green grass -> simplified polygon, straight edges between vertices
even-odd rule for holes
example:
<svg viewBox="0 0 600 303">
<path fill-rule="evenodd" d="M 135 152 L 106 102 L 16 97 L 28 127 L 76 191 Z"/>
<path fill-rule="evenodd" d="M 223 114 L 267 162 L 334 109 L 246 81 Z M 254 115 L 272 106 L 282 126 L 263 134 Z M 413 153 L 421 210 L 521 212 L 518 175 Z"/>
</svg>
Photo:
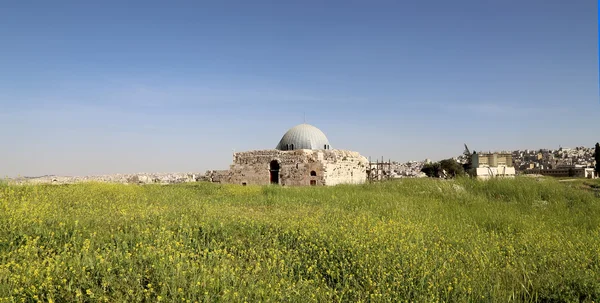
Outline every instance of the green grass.
<svg viewBox="0 0 600 303">
<path fill-rule="evenodd" d="M 172 302 L 357 302 L 442 301 L 493 302 L 598 302 L 600 298 L 600 203 L 590 185 L 518 177 L 513 180 L 492 180 L 485 182 L 467 179 L 452 181 L 414 179 L 356 186 L 290 188 L 196 184 L 139 186 L 106 184 L 0 186 L 0 301 L 111 302 L 167 301 Z"/>
</svg>

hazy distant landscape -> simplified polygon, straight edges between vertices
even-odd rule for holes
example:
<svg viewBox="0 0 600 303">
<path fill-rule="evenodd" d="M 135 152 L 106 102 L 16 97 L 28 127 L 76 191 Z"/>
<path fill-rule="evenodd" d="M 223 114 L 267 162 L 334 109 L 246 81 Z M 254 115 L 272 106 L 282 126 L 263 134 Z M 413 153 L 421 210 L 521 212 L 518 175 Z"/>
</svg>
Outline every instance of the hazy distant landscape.
<svg viewBox="0 0 600 303">
<path fill-rule="evenodd" d="M 204 302 L 304 302 L 369 301 L 374 302 L 423 301 L 596 301 L 600 296 L 600 205 L 595 191 L 600 185 L 597 180 L 574 179 L 570 182 L 559 182 L 555 178 L 521 178 L 480 181 L 462 178 L 454 180 L 406 179 L 370 184 L 327 187 L 296 187 L 220 185 L 203 182 L 175 185 L 129 185 L 90 183 L 70 185 L 46 185 L 0 186 L 0 301 L 90 302 L 154 302 L 159 301 Z"/>
</svg>

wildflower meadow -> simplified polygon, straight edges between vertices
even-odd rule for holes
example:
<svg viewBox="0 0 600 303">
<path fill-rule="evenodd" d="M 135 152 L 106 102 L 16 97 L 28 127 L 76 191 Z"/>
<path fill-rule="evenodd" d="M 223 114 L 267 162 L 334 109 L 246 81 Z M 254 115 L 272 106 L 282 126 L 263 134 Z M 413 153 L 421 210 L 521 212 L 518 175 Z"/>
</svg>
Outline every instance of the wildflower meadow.
<svg viewBox="0 0 600 303">
<path fill-rule="evenodd" d="M 468 179 L 445 181 L 429 179 L 409 179 L 371 184 L 292 188 L 269 186 L 243 186 L 200 183 L 173 185 L 131 185 L 88 183 L 69 185 L 0 185 L 0 302 L 401 302 L 600 302 L 600 198 L 582 182 L 560 182 L 550 179 L 523 179 L 479 181 Z"/>
</svg>

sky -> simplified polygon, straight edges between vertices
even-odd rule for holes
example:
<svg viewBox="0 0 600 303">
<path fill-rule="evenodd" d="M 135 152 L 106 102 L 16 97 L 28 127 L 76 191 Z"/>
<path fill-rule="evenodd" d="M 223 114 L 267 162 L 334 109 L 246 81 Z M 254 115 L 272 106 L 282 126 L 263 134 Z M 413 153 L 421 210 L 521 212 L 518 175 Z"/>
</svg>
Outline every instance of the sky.
<svg viewBox="0 0 600 303">
<path fill-rule="evenodd" d="M 295 1 L 49 1 L 0 1 L 0 176 L 81 175 L 151 172 L 203 172 L 209 169 L 228 169 L 234 151 L 274 148 L 287 129 L 305 121 L 326 133 L 332 148 L 359 151 L 363 156 L 404 161 L 429 159 L 438 160 L 462 154 L 464 142 L 472 150 L 483 151 L 592 146 L 599 140 L 597 123 L 600 110 L 598 68 L 598 7 L 596 1 L 533 0 L 434 0 L 406 1 L 363 0 Z"/>
</svg>

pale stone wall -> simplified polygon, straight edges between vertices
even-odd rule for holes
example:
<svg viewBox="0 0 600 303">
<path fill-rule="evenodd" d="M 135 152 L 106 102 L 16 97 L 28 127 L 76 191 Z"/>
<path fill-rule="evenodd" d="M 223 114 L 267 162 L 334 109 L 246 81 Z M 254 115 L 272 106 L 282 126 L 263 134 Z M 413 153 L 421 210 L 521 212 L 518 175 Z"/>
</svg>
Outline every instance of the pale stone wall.
<svg viewBox="0 0 600 303">
<path fill-rule="evenodd" d="M 270 164 L 273 160 L 277 161 L 280 167 L 279 176 L 279 185 L 289 186 L 326 185 L 332 185 L 344 183 L 364 183 L 366 179 L 367 159 L 356 152 L 340 150 L 295 150 L 291 151 L 269 150 L 239 152 L 234 154 L 233 163 L 230 167 L 227 183 L 240 184 L 266 185 L 271 183 Z M 315 176 L 310 175 L 313 171 Z"/>
<path fill-rule="evenodd" d="M 502 167 L 483 167 L 475 168 L 475 174 L 477 178 L 482 179 L 488 179 L 494 177 L 515 177 L 515 169 L 516 168 L 512 167 L 500 166 Z"/>
<path fill-rule="evenodd" d="M 338 150 L 337 153 L 329 154 L 325 158 L 325 185 L 347 184 L 345 183 L 354 184 L 360 184 L 366 182 L 367 173 L 366 173 L 369 163 L 365 157 L 356 152 Z"/>
<path fill-rule="evenodd" d="M 229 170 L 211 170 L 207 171 L 204 177 L 199 180 L 203 181 L 207 181 L 211 182 L 220 183 L 223 181 L 227 181 L 229 177 Z"/>
</svg>

